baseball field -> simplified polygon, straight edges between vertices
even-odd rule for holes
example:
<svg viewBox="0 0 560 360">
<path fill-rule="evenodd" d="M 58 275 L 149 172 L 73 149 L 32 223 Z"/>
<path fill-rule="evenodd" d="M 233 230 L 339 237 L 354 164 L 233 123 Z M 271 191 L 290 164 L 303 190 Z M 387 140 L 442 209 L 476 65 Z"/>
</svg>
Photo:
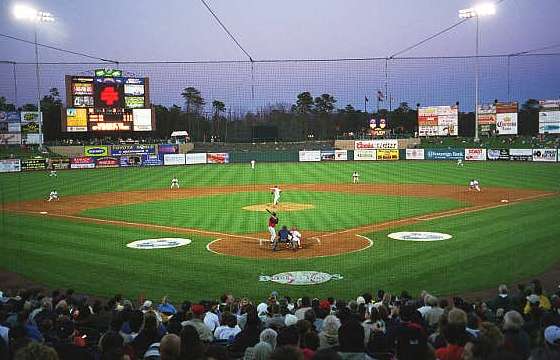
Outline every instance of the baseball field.
<svg viewBox="0 0 560 360">
<path fill-rule="evenodd" d="M 459 168 L 454 162 L 411 161 L 377 162 L 258 163 L 254 170 L 245 164 L 58 171 L 58 177 L 49 177 L 47 172 L 26 172 L 0 175 L 1 216 L 0 267 L 49 287 L 71 287 L 80 292 L 104 296 L 120 293 L 133 298 L 142 293 L 151 299 L 169 295 L 172 300 L 214 298 L 224 292 L 260 298 L 274 290 L 293 296 L 304 295 L 347 297 L 381 288 L 393 291 L 428 289 L 439 295 L 455 294 L 488 288 L 541 274 L 557 264 L 559 257 L 560 165 L 512 162 L 470 162 Z M 278 211 L 281 226 L 297 226 L 303 235 L 303 248 L 293 251 L 282 247 L 276 252 L 271 251 L 268 240 L 266 207 L 272 210 L 270 188 L 277 184 L 283 190 Z M 320 272 L 331 275 L 326 282 L 298 286 L 270 281 L 272 275 L 297 271 Z M 173 248 L 131 248 L 126 245 L 135 241 L 162 238 L 188 239 L 191 243 Z M 407 241 L 390 238 L 387 234 L 402 232 L 435 232 L 451 235 L 451 239 L 436 241 Z M 466 191 L 471 178 L 479 179 L 483 191 Z M 47 202 L 46 197 L 53 188 L 60 194 L 60 201 Z M 181 189 L 169 189 L 173 176 L 180 180 Z M 360 184 L 352 184 L 352 171 L 360 172 Z"/>
</svg>

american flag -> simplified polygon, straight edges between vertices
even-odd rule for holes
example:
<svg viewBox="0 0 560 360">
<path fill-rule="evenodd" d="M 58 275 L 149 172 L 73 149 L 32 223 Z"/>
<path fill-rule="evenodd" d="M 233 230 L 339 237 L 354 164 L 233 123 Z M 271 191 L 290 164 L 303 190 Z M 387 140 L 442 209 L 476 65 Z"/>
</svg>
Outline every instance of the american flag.
<svg viewBox="0 0 560 360">
<path fill-rule="evenodd" d="M 378 90 L 377 93 L 377 100 L 381 102 L 384 101 L 384 95 L 382 91 L 380 90 Z"/>
</svg>

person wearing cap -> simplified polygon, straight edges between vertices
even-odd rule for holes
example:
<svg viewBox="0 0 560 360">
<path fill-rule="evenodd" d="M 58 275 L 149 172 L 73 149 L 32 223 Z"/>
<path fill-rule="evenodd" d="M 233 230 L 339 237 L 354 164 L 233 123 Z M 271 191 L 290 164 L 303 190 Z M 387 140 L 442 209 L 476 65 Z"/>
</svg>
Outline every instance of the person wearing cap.
<svg viewBox="0 0 560 360">
<path fill-rule="evenodd" d="M 552 325 L 545 328 L 544 333 L 544 346 L 536 349 L 531 352 L 531 357 L 528 359 L 549 359 L 553 360 L 560 359 L 560 326 Z"/>
<path fill-rule="evenodd" d="M 205 310 L 204 306 L 200 304 L 193 304 L 191 307 L 192 319 L 181 323 L 182 326 L 190 325 L 196 329 L 199 335 L 201 341 L 209 343 L 214 340 L 213 334 L 208 327 L 203 321 Z"/>
<path fill-rule="evenodd" d="M 535 293 L 532 294 L 527 297 L 527 302 L 523 310 L 523 312 L 526 316 L 531 310 L 531 306 L 533 303 L 533 305 L 538 303 L 538 307 L 543 310 L 547 311 L 551 309 L 551 304 L 548 298 L 540 291 L 540 295 L 535 289 Z"/>
</svg>

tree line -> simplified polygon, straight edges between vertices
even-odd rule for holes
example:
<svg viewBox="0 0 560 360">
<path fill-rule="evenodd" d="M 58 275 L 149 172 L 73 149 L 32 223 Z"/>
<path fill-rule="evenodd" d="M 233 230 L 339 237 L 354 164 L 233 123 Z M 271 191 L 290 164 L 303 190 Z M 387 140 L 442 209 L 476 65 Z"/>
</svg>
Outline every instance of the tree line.
<svg viewBox="0 0 560 360">
<path fill-rule="evenodd" d="M 369 120 L 373 118 L 386 120 L 387 126 L 392 135 L 400 136 L 411 135 L 417 131 L 417 104 L 411 106 L 406 102 L 402 102 L 395 110 L 379 109 L 374 112 L 366 112 L 355 108 L 350 103 L 338 109 L 336 97 L 329 94 L 321 94 L 315 97 L 309 92 L 305 91 L 297 95 L 294 104 L 278 103 L 241 114 L 231 112 L 223 101 L 214 98 L 211 103 L 211 112 L 204 112 L 206 101 L 199 90 L 194 87 L 186 87 L 181 94 L 184 102 L 181 106 L 174 104 L 168 107 L 163 105 L 154 105 L 156 117 L 156 129 L 151 134 L 130 132 L 122 133 L 122 137 L 140 138 L 144 137 L 169 138 L 172 131 L 185 130 L 189 132 L 192 141 L 208 141 L 241 142 L 267 140 L 290 141 L 319 140 L 332 139 L 346 136 L 351 137 L 367 136 L 369 132 Z M 61 120 L 63 105 L 58 88 L 51 88 L 41 101 L 44 122 L 43 129 L 46 142 L 78 137 L 82 139 L 114 135 L 105 133 L 66 133 L 61 130 Z M 529 99 L 519 108 L 518 121 L 518 131 L 520 135 L 533 135 L 538 133 L 538 100 Z M 474 128 L 475 116 L 473 112 L 460 112 L 459 117 L 459 136 L 474 136 Z M 0 95 L 0 111 L 16 111 L 16 107 Z M 17 109 L 21 111 L 37 111 L 36 104 L 25 104 Z M 269 136 L 265 139 L 259 129 L 272 129 Z"/>
</svg>

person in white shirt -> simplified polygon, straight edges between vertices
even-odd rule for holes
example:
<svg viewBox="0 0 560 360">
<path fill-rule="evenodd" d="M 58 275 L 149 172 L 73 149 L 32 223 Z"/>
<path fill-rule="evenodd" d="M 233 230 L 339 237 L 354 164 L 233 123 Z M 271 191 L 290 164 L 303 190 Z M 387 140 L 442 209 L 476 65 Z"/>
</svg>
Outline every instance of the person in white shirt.
<svg viewBox="0 0 560 360">
<path fill-rule="evenodd" d="M 48 202 L 50 202 L 54 200 L 57 201 L 59 200 L 59 196 L 57 191 L 56 190 L 52 190 L 54 191 L 51 191 L 49 195 Z"/>
<path fill-rule="evenodd" d="M 272 188 L 271 188 L 273 196 L 273 206 L 274 206 L 278 205 L 280 198 L 280 193 L 283 191 L 277 186 L 279 185 L 276 185 Z"/>
<path fill-rule="evenodd" d="M 179 180 L 175 177 L 174 176 L 171 182 L 171 189 L 175 188 L 179 189 L 180 188 L 179 184 Z"/>
<path fill-rule="evenodd" d="M 218 316 L 215 312 L 217 308 L 217 304 L 213 303 L 211 304 L 210 304 L 209 308 L 204 317 L 203 321 L 204 323 L 210 330 L 212 333 L 220 324 L 219 318 Z"/>
<path fill-rule="evenodd" d="M 302 247 L 301 242 L 302 234 L 298 231 L 296 226 L 293 226 L 290 232 L 292 238 L 291 240 L 294 247 L 296 246 L 301 249 Z"/>
<path fill-rule="evenodd" d="M 241 332 L 241 328 L 237 324 L 237 320 L 236 316 L 229 312 L 224 312 L 222 315 L 222 325 L 216 327 L 214 331 L 214 335 L 215 339 L 220 340 L 229 340 L 233 338 L 240 332 Z"/>
</svg>

